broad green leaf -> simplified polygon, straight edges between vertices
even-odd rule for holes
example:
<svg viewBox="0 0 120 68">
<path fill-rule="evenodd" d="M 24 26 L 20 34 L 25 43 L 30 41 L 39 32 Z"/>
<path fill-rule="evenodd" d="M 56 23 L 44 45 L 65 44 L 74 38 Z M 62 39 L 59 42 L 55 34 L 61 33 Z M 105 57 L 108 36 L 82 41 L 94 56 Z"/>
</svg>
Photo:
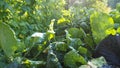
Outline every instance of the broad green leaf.
<svg viewBox="0 0 120 68">
<path fill-rule="evenodd" d="M 9 57 L 13 55 L 15 50 L 17 49 L 17 41 L 15 37 L 14 31 L 6 24 L 2 23 L 0 23 L 0 45 L 4 51 L 7 56 Z"/>
<path fill-rule="evenodd" d="M 71 46 L 76 49 L 79 49 L 77 48 L 83 44 L 84 43 L 80 40 L 82 39 L 76 38 L 70 38 L 69 45 L 70 46 Z"/>
<path fill-rule="evenodd" d="M 93 36 L 96 43 L 98 43 L 107 36 L 106 31 L 107 29 L 115 27 L 114 26 L 114 22 L 112 18 L 106 14 L 101 12 L 94 12 L 90 17 L 90 23 Z"/>
<path fill-rule="evenodd" d="M 77 28 L 71 28 L 69 29 L 68 30 L 68 31 L 71 36 L 69 37 L 74 38 L 80 38 L 81 36 L 82 35 L 83 35 L 82 31 L 81 31 Z"/>
<path fill-rule="evenodd" d="M 83 54 L 87 54 L 87 49 L 81 46 L 78 48 L 79 53 Z"/>
<path fill-rule="evenodd" d="M 56 42 L 55 46 L 56 50 L 62 51 L 66 51 L 68 47 L 67 44 L 66 44 L 63 42 Z"/>
<path fill-rule="evenodd" d="M 64 56 L 64 64 L 69 67 L 72 68 L 78 68 L 79 66 L 75 63 L 82 64 L 86 64 L 87 63 L 85 59 L 74 50 L 70 51 Z"/>
<path fill-rule="evenodd" d="M 71 35 L 67 30 L 65 30 L 66 34 L 67 41 L 67 45 L 71 46 L 76 49 L 78 49 L 79 46 L 83 44 L 83 43 L 79 37 L 73 38 L 75 37 L 71 38 Z M 69 30 L 73 30 L 69 32 L 73 33 L 72 34 L 73 35 L 74 34 L 78 35 L 77 34 L 73 32 L 74 33 L 71 32 L 75 30 L 73 29 L 77 30 L 75 29 L 80 30 L 76 28 L 72 28 Z"/>
</svg>

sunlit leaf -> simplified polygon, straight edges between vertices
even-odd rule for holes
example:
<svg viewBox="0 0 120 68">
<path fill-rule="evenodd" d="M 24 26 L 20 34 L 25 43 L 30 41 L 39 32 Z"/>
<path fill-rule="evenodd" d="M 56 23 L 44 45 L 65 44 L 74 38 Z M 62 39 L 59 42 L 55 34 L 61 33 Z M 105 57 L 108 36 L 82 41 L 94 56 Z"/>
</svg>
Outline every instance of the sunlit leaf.
<svg viewBox="0 0 120 68">
<path fill-rule="evenodd" d="M 93 36 L 96 43 L 99 43 L 101 40 L 107 36 L 106 31 L 107 29 L 115 27 L 114 26 L 114 22 L 112 18 L 106 14 L 101 12 L 94 12 L 90 17 L 90 23 Z"/>
<path fill-rule="evenodd" d="M 106 32 L 106 34 L 111 35 L 109 34 L 113 35 L 117 35 L 115 34 L 117 33 L 115 29 L 107 29 Z"/>
<path fill-rule="evenodd" d="M 69 10 L 62 10 L 63 15 L 66 16 L 70 16 L 70 14 L 71 14 Z"/>
<path fill-rule="evenodd" d="M 57 23 L 58 24 L 62 23 L 66 21 L 65 18 L 60 18 Z"/>
<path fill-rule="evenodd" d="M 117 33 L 119 33 L 120 35 L 120 27 L 117 28 Z"/>
</svg>

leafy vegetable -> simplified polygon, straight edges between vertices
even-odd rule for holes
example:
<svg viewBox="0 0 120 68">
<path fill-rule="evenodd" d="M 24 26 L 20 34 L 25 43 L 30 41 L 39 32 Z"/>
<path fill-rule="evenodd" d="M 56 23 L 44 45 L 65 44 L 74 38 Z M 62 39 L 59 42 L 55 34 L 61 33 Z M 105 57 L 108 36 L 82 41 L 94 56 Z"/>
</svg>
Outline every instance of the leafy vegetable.
<svg viewBox="0 0 120 68">
<path fill-rule="evenodd" d="M 6 24 L 4 23 L 0 23 L 0 45 L 4 51 L 7 56 L 9 57 L 13 56 L 15 51 L 16 51 L 17 47 L 17 40 L 15 36 L 15 34 L 11 28 Z"/>
<path fill-rule="evenodd" d="M 73 50 L 71 51 L 70 51 L 67 53 L 66 54 L 64 57 L 64 64 L 69 67 L 72 68 L 78 68 L 78 66 L 82 64 L 86 64 L 87 63 L 85 59 L 75 51 Z M 77 65 L 78 62 L 79 65 Z"/>
<path fill-rule="evenodd" d="M 112 18 L 106 14 L 101 12 L 94 12 L 90 17 L 90 23 L 93 36 L 96 43 L 98 43 L 107 36 L 106 31 L 107 29 L 115 27 L 114 26 L 114 22 Z"/>
<path fill-rule="evenodd" d="M 62 68 L 62 67 L 57 57 L 54 53 L 52 49 L 52 48 L 53 47 L 51 43 L 49 46 L 49 49 L 47 59 L 47 68 Z"/>
</svg>

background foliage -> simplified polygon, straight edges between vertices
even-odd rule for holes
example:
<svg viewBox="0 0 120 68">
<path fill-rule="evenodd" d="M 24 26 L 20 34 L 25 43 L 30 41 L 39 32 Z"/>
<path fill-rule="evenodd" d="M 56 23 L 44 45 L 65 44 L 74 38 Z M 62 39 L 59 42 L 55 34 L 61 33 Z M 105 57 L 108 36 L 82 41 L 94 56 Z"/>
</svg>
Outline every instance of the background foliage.
<svg viewBox="0 0 120 68">
<path fill-rule="evenodd" d="M 115 3 L 111 3 L 111 0 L 58 0 L 0 0 L 0 68 L 53 68 L 73 68 L 84 67 L 85 64 L 94 65 L 93 67 L 98 67 L 102 66 L 105 62 L 105 59 L 103 62 L 103 58 L 98 59 L 94 60 L 92 57 L 92 54 L 95 48 L 95 47 L 102 39 L 111 34 L 114 35 L 118 33 L 120 33 L 120 19 L 119 21 L 120 15 L 120 6 L 118 3 L 116 9 L 114 8 L 116 7 L 111 5 L 115 5 L 119 1 L 115 0 Z M 108 7 L 109 4 L 113 8 Z M 95 62 L 99 60 L 101 62 Z"/>
</svg>

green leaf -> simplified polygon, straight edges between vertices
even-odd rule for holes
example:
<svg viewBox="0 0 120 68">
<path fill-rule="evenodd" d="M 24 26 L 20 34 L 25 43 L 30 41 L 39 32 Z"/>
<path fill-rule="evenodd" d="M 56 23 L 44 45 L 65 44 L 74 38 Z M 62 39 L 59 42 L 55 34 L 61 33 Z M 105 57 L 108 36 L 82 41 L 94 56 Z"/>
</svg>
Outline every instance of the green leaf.
<svg viewBox="0 0 120 68">
<path fill-rule="evenodd" d="M 79 46 L 83 44 L 83 43 L 80 38 L 73 38 L 69 37 L 72 35 L 70 34 L 69 33 L 67 30 L 65 30 L 66 34 L 67 41 L 67 45 L 71 46 L 76 49 L 78 49 Z M 73 27 L 72 29 L 74 29 Z M 76 29 L 76 28 L 75 27 L 75 29 Z"/>
<path fill-rule="evenodd" d="M 90 29 L 88 24 L 85 22 L 81 22 L 80 25 L 84 30 L 84 31 L 88 31 Z"/>
<path fill-rule="evenodd" d="M 107 36 L 106 31 L 107 29 L 115 27 L 114 26 L 114 22 L 112 18 L 106 14 L 104 13 L 98 12 L 94 12 L 90 17 L 90 23 L 93 36 L 96 43 L 98 43 Z"/>
<path fill-rule="evenodd" d="M 120 13 L 120 3 L 117 3 L 116 8 Z"/>
<path fill-rule="evenodd" d="M 91 35 L 89 34 L 87 34 L 85 38 L 84 36 L 84 39 L 85 43 L 89 45 L 89 47 L 93 48 L 94 44 L 94 42 Z"/>
<path fill-rule="evenodd" d="M 14 31 L 6 24 L 4 23 L 0 23 L 0 45 L 4 51 L 7 56 L 9 57 L 15 54 L 14 53 L 14 52 L 17 48 L 17 42 Z"/>
<path fill-rule="evenodd" d="M 56 42 L 55 49 L 56 47 L 56 50 L 62 51 L 66 51 L 68 47 L 67 44 L 66 44 L 63 42 Z"/>
<path fill-rule="evenodd" d="M 76 49 L 79 49 L 77 48 L 83 44 L 84 43 L 80 40 L 82 39 L 76 38 L 70 38 L 70 41 L 69 46 L 71 46 Z"/>
<path fill-rule="evenodd" d="M 64 64 L 69 67 L 72 68 L 78 68 L 79 66 L 75 63 L 77 63 L 81 65 L 82 64 L 86 64 L 87 63 L 85 59 L 74 50 L 70 51 L 64 56 Z"/>
<path fill-rule="evenodd" d="M 62 67 L 56 55 L 53 51 L 52 46 L 53 48 L 53 44 L 52 43 L 49 45 L 49 49 L 47 59 L 47 68 L 62 68 Z"/>
<path fill-rule="evenodd" d="M 82 34 L 82 32 L 77 28 L 70 28 L 68 31 L 71 36 L 69 37 L 74 38 L 80 38 Z"/>
<path fill-rule="evenodd" d="M 87 54 L 87 49 L 81 46 L 78 48 L 78 51 L 82 54 Z"/>
<path fill-rule="evenodd" d="M 100 68 L 104 65 L 107 64 L 107 63 L 104 57 L 101 57 L 93 59 L 87 63 L 93 67 L 91 68 Z"/>
</svg>

